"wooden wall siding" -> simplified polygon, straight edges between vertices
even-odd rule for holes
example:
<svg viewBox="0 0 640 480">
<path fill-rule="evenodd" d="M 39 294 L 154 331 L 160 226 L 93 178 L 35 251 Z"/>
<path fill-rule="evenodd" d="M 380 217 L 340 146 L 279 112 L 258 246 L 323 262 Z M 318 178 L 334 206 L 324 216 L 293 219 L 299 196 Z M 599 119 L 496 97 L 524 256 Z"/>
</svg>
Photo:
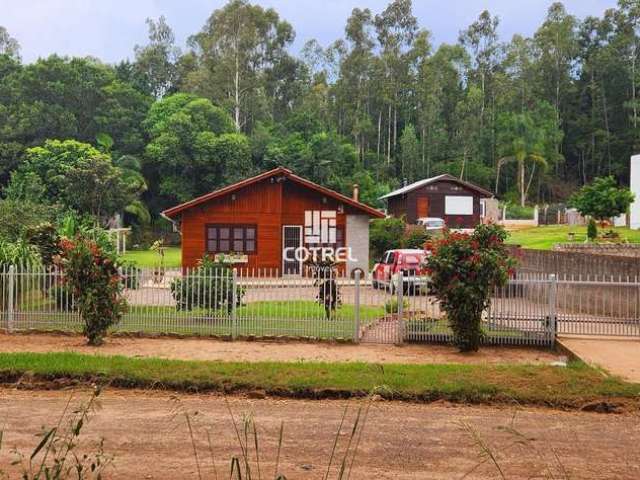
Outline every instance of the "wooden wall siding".
<svg viewBox="0 0 640 480">
<path fill-rule="evenodd" d="M 195 267 L 205 252 L 205 225 L 219 223 L 228 224 L 257 224 L 257 253 L 248 256 L 248 264 L 244 265 L 249 269 L 271 269 L 280 271 L 282 263 L 282 225 L 295 225 L 304 226 L 305 210 L 339 210 L 339 201 L 322 195 L 290 181 L 278 182 L 267 179 L 261 182 L 250 185 L 233 193 L 212 200 L 204 204 L 186 210 L 182 215 L 182 267 Z M 337 214 L 337 226 L 342 228 L 346 236 L 346 213 L 359 212 L 348 205 L 342 214 Z"/>
<path fill-rule="evenodd" d="M 283 185 L 266 180 L 246 187 L 233 193 L 187 210 L 182 214 L 182 267 L 194 267 L 203 256 L 205 252 L 205 225 L 213 223 L 257 224 L 258 228 L 257 235 L 257 253 L 249 256 L 248 268 L 279 268 L 281 259 L 281 229 L 280 216 L 282 200 L 281 190 Z"/>
<path fill-rule="evenodd" d="M 454 183 L 446 181 L 440 181 L 408 192 L 405 196 L 392 197 L 389 201 L 389 213 L 397 217 L 406 215 L 406 221 L 410 224 L 415 224 L 418 217 L 417 207 L 419 197 L 428 197 L 429 201 L 428 210 L 428 216 L 443 218 L 449 227 L 458 228 L 473 228 L 480 223 L 480 195 L 475 191 Z M 466 196 L 473 196 L 473 215 L 445 215 L 445 197 L 449 195 Z"/>
</svg>

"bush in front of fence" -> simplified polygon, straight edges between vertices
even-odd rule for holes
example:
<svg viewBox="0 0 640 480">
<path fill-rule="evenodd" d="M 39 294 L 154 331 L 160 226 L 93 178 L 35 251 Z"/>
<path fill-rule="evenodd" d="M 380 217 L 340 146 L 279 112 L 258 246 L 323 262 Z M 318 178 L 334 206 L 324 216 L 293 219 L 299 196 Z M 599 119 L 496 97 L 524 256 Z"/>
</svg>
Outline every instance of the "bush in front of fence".
<svg viewBox="0 0 640 480">
<path fill-rule="evenodd" d="M 126 302 L 122 294 L 122 285 L 115 258 L 111 254 L 106 252 L 93 240 L 82 235 L 78 235 L 72 239 L 64 238 L 61 242 L 62 255 L 58 263 L 63 272 L 64 286 L 70 289 L 73 294 L 73 306 L 77 308 L 84 323 L 83 330 L 88 339 L 89 345 L 100 345 L 109 328 L 119 322 L 126 310 Z"/>
<path fill-rule="evenodd" d="M 454 343 L 462 351 L 477 351 L 483 336 L 481 325 L 482 312 L 488 307 L 493 289 L 506 284 L 509 274 L 515 262 L 509 255 L 504 242 L 508 234 L 500 225 L 478 225 L 471 235 L 459 233 L 446 232 L 443 238 L 427 245 L 432 254 L 426 261 L 430 276 L 429 291 L 438 298 L 441 307 L 446 313 L 454 338 Z"/>
<path fill-rule="evenodd" d="M 216 261 L 206 255 L 200 260 L 197 268 L 188 270 L 181 278 L 177 278 L 172 281 L 170 287 L 172 296 L 176 303 L 176 310 L 189 311 L 196 309 L 201 309 L 211 312 L 223 310 L 230 314 L 234 306 L 234 295 L 235 297 L 235 306 L 240 306 L 244 292 L 244 288 L 238 286 L 234 280 L 232 270 L 229 264 Z"/>
</svg>

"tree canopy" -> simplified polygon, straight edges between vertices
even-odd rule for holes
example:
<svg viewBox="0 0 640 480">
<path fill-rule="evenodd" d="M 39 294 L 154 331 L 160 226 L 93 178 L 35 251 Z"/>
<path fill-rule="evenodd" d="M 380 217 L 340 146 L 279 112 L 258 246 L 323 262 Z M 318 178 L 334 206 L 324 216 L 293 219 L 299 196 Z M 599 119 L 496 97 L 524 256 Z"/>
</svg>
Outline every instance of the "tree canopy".
<svg viewBox="0 0 640 480">
<path fill-rule="evenodd" d="M 74 181 L 81 182 L 104 168 L 138 173 L 123 180 L 120 204 L 136 195 L 126 208 L 146 218 L 158 215 L 161 209 L 265 169 L 284 164 L 312 180 L 349 194 L 354 183 L 361 183 L 361 197 L 376 205 L 379 194 L 407 182 L 447 172 L 491 190 L 499 197 L 522 204 L 565 202 L 574 191 L 600 177 L 613 176 L 617 184 L 628 183 L 630 157 L 640 146 L 640 101 L 639 97 L 640 11 L 636 1 L 623 0 L 597 17 L 578 18 L 558 2 L 549 4 L 546 16 L 530 36 L 500 37 L 500 18 L 485 10 L 468 25 L 461 25 L 457 42 L 434 45 L 429 30 L 417 20 L 411 0 L 392 0 L 382 9 L 354 8 L 345 22 L 342 36 L 325 45 L 311 38 L 297 54 L 292 50 L 295 28 L 273 8 L 265 8 L 245 0 L 230 0 L 210 14 L 185 45 L 178 45 L 172 28 L 164 17 L 147 20 L 148 41 L 132 47 L 132 58 L 110 65 L 95 58 L 70 58 L 54 55 L 23 64 L 18 40 L 0 25 L 0 188 L 15 195 L 36 195 L 44 188 L 44 200 L 72 204 L 56 178 L 47 179 L 34 169 L 46 166 L 46 161 L 34 160 L 39 148 L 49 149 L 59 141 L 76 156 L 85 148 L 96 148 L 94 172 L 74 171 Z M 113 140 L 108 149 L 95 147 L 105 135 Z M 131 170 L 118 166 L 122 157 L 139 168 Z M 59 158 L 58 153 L 51 152 L 44 157 Z M 96 209 L 85 200 L 82 208 Z M 30 176 L 24 164 L 34 165 Z"/>
</svg>

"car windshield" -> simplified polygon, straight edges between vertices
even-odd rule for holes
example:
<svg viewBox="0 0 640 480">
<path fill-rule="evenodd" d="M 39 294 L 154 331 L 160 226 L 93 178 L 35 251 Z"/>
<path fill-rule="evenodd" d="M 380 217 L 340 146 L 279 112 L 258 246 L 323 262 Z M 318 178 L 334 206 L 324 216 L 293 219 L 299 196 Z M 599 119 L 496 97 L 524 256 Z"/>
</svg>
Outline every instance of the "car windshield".
<svg viewBox="0 0 640 480">
<path fill-rule="evenodd" d="M 402 260 L 404 263 L 409 264 L 417 264 L 421 263 L 422 259 L 421 256 L 413 254 L 405 254 L 407 255 L 403 255 Z"/>
</svg>

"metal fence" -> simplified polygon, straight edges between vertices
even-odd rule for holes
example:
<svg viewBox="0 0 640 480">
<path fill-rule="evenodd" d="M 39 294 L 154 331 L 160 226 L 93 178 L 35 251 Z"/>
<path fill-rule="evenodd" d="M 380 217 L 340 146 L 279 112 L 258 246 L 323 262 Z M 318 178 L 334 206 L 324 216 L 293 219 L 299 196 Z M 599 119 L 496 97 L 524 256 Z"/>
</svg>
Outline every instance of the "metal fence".
<svg viewBox="0 0 640 480">
<path fill-rule="evenodd" d="M 435 299 L 426 292 L 427 277 L 404 277 L 404 288 L 389 289 L 367 278 L 350 278 L 330 272 L 320 275 L 309 272 L 304 277 L 279 277 L 275 271 L 265 270 L 148 269 L 128 268 L 120 272 L 128 310 L 113 332 L 215 336 L 233 338 L 288 337 L 339 340 L 368 343 L 450 342 L 452 334 L 446 318 Z M 551 345 L 558 333 L 640 336 L 640 285 L 637 278 L 601 279 L 520 274 L 505 286 L 495 290 L 482 320 L 485 342 L 490 344 Z M 0 327 L 9 331 L 37 330 L 82 331 L 82 322 L 73 293 L 66 284 L 62 271 L 30 267 L 11 267 L 0 270 Z"/>
</svg>

